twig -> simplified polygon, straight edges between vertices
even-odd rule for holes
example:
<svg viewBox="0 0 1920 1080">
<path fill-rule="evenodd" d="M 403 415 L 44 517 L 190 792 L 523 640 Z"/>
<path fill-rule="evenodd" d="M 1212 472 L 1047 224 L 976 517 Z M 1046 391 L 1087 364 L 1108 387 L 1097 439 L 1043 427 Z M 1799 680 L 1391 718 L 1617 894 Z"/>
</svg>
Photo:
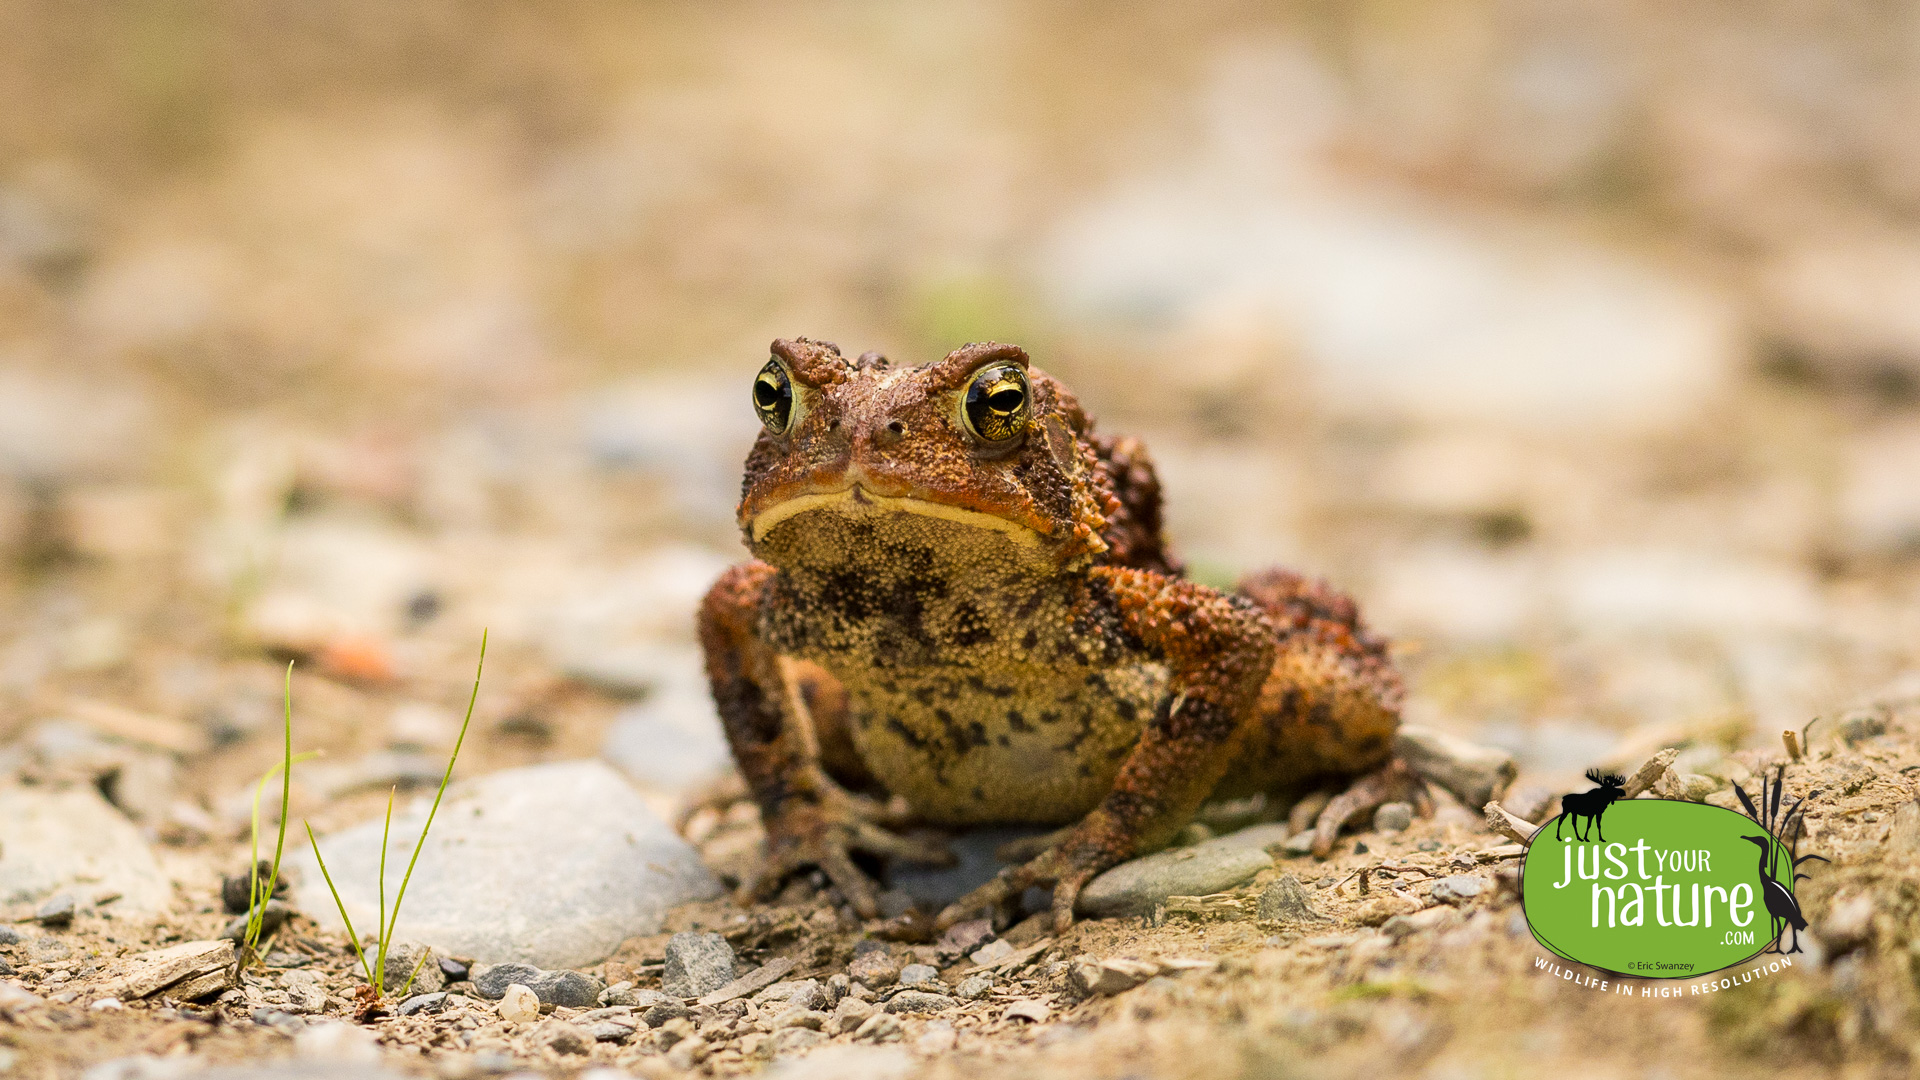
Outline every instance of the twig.
<svg viewBox="0 0 1920 1080">
<path fill-rule="evenodd" d="M 1627 781 L 1622 798 L 1629 799 L 1636 797 L 1650 788 L 1672 765 L 1678 756 L 1678 748 L 1670 747 L 1661 751 L 1646 761 L 1634 775 Z"/>
<path fill-rule="evenodd" d="M 1782 733 L 1782 739 L 1790 760 L 1797 763 L 1802 760 L 1803 751 L 1797 732 L 1792 729 L 1784 729 Z"/>
<path fill-rule="evenodd" d="M 1533 837 L 1541 827 L 1521 819 L 1505 809 L 1498 801 L 1490 801 L 1484 807 L 1485 821 L 1490 830 L 1510 838 L 1523 845 L 1530 845 Z"/>
</svg>

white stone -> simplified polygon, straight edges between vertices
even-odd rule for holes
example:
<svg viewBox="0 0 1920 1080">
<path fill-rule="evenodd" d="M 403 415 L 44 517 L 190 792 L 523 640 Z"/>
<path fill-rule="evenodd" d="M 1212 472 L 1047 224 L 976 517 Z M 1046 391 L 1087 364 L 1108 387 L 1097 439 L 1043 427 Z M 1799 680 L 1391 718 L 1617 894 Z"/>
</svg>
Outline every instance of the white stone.
<svg viewBox="0 0 1920 1080">
<path fill-rule="evenodd" d="M 509 985 L 497 1006 L 501 1019 L 517 1023 L 531 1023 L 539 1018 L 539 1000 L 532 990 L 524 985 L 516 983 Z"/>
<path fill-rule="evenodd" d="M 118 891 L 115 914 L 156 914 L 165 910 L 172 898 L 172 886 L 136 827 L 89 786 L 50 791 L 17 789 L 0 790 L 0 820 L 7 823 L 0 835 L 0 904 L 36 903 L 60 891 L 70 890 L 83 897 Z"/>
<path fill-rule="evenodd" d="M 323 1020 L 310 1025 L 296 1034 L 293 1041 L 296 1056 L 300 1058 L 372 1064 L 379 1059 L 377 1036 L 372 1031 L 341 1021 Z"/>
<path fill-rule="evenodd" d="M 402 936 L 481 963 L 524 962 L 543 968 L 578 968 L 601 960 L 626 938 L 656 932 L 667 907 L 719 894 L 719 884 L 688 847 L 610 767 L 598 762 L 563 762 L 509 770 L 458 783 L 448 793 L 413 875 L 398 923 Z M 321 839 L 321 852 L 357 927 L 376 925 L 380 822 L 375 820 Z M 337 911 L 309 847 L 288 856 L 298 870 L 297 907 L 331 927 L 340 926 Z M 426 815 L 430 795 L 396 814 L 387 864 L 387 896 L 392 902 Z"/>
</svg>

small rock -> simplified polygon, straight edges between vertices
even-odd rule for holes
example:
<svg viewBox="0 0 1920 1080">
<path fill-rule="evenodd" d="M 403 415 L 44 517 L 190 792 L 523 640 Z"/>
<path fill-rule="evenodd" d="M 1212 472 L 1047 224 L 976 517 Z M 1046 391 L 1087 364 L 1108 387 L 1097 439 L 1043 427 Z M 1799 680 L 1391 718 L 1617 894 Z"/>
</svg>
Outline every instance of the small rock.
<svg viewBox="0 0 1920 1080">
<path fill-rule="evenodd" d="M 800 1027 L 788 1027 L 775 1032 L 772 1043 L 774 1054 L 778 1056 L 798 1053 L 811 1048 L 825 1041 L 827 1036 L 816 1030 Z"/>
<path fill-rule="evenodd" d="M 1374 817 L 1374 830 L 1383 833 L 1397 833 L 1406 830 L 1412 823 L 1414 812 L 1412 805 L 1401 800 L 1382 804 L 1376 811 Z"/>
<path fill-rule="evenodd" d="M 948 929 L 936 943 L 936 947 L 944 954 L 956 956 L 969 954 L 985 944 L 994 936 L 990 919 L 975 919 L 956 924 Z"/>
<path fill-rule="evenodd" d="M 976 965 L 986 967 L 1014 954 L 1017 950 L 1013 944 L 1003 939 L 990 942 L 973 952 L 969 958 Z"/>
<path fill-rule="evenodd" d="M 306 1023 L 300 1016 L 287 1011 L 267 1008 L 259 1008 L 252 1011 L 250 1018 L 254 1024 L 291 1036 L 305 1029 Z"/>
<path fill-rule="evenodd" d="M 637 1029 L 634 1025 L 613 1020 L 602 1020 L 593 1023 L 586 1028 L 587 1033 L 595 1042 L 623 1043 L 630 1039 Z"/>
<path fill-rule="evenodd" d="M 1292 856 L 1306 855 L 1312 853 L 1315 836 L 1314 831 L 1309 829 L 1289 836 L 1282 844 L 1282 849 L 1285 854 Z"/>
<path fill-rule="evenodd" d="M 1036 1023 L 1043 1023 L 1051 1016 L 1051 1007 L 1046 1003 L 1036 999 L 1024 999 L 1010 1004 L 1003 1015 L 1008 1019 L 1018 1019 Z"/>
<path fill-rule="evenodd" d="M 956 989 L 956 993 L 960 998 L 971 1001 L 985 1000 L 991 994 L 994 984 L 992 976 L 985 973 L 975 973 L 962 980 Z"/>
<path fill-rule="evenodd" d="M 1094 878 L 1079 895 L 1076 911 L 1095 918 L 1149 914 L 1173 895 L 1197 896 L 1227 891 L 1273 864 L 1265 850 L 1234 842 L 1232 837 L 1223 837 L 1193 846 L 1165 851 L 1121 864 Z"/>
<path fill-rule="evenodd" d="M 906 990 L 896 993 L 886 1001 L 885 1010 L 890 1013 L 915 1013 L 938 1012 L 954 1007 L 958 1002 L 948 995 L 915 990 Z"/>
<path fill-rule="evenodd" d="M 1363 903 L 1354 914 L 1354 921 L 1364 926 L 1379 926 L 1394 916 L 1411 913 L 1416 907 L 1414 902 L 1398 896 L 1378 896 Z"/>
<path fill-rule="evenodd" d="M 436 1013 L 441 1011 L 446 1007 L 448 995 L 445 991 L 413 995 L 400 1004 L 395 1010 L 398 1015 L 407 1016 Z"/>
<path fill-rule="evenodd" d="M 551 763 L 501 771 L 458 783 L 448 791 L 410 879 L 403 925 L 410 935 L 442 952 L 489 962 L 513 960 L 558 970 L 597 963 L 630 937 L 657 933 L 668 907 L 720 894 L 720 885 L 694 852 L 609 765 L 588 761 Z M 321 839 L 326 861 L 356 926 L 376 923 L 383 822 L 375 820 Z M 309 849 L 302 848 L 286 860 L 297 873 L 293 905 L 331 929 L 341 929 L 336 907 Z M 396 812 L 390 834 L 398 839 L 387 853 L 389 898 L 398 885 L 428 810 L 422 805 Z"/>
<path fill-rule="evenodd" d="M 63 928 L 71 925 L 77 908 L 76 900 L 71 893 L 62 892 L 51 897 L 36 910 L 34 918 L 40 925 L 51 928 Z"/>
<path fill-rule="evenodd" d="M 1160 969 L 1157 964 L 1125 958 L 1111 958 L 1095 963 L 1078 965 L 1072 969 L 1072 979 L 1086 993 L 1109 995 L 1120 993 L 1133 988 L 1158 974 Z"/>
<path fill-rule="evenodd" d="M 1417 725 L 1402 725 L 1396 735 L 1394 745 L 1395 755 L 1406 762 L 1416 773 L 1452 793 L 1467 807 L 1480 807 L 1500 797 L 1516 776 L 1517 767 L 1511 754 L 1496 748 L 1482 746 L 1437 730 Z"/>
<path fill-rule="evenodd" d="M 797 1027 L 819 1030 L 825 1027 L 831 1016 L 824 1012 L 802 1008 L 792 1008 L 780 1014 L 773 1022 L 772 1026 L 775 1031 L 788 1028 Z"/>
<path fill-rule="evenodd" d="M 8 976 L 17 974 L 16 970 L 4 958 L 0 958 L 0 976 Z"/>
<path fill-rule="evenodd" d="M 596 1039 L 578 1025 L 559 1019 L 548 1019 L 540 1024 L 531 1034 L 531 1041 L 562 1055 L 583 1055 L 589 1053 Z"/>
<path fill-rule="evenodd" d="M 577 971 L 561 970 L 543 972 L 528 984 L 543 1003 L 577 1009 L 594 1008 L 606 985 L 596 977 Z"/>
<path fill-rule="evenodd" d="M 1302 884 L 1293 874 L 1285 874 L 1268 885 L 1259 896 L 1256 911 L 1256 918 L 1262 922 L 1311 921 L 1325 921 L 1325 917 L 1314 910 Z"/>
<path fill-rule="evenodd" d="M 1431 894 L 1434 899 L 1446 903 L 1457 904 L 1464 903 L 1479 895 L 1485 890 L 1487 883 L 1484 879 L 1473 875 L 1455 875 L 1440 879 L 1433 884 Z"/>
<path fill-rule="evenodd" d="M 891 985 L 899 978 L 900 966 L 885 950 L 874 950 L 855 957 L 848 967 L 847 974 L 854 981 L 875 990 Z"/>
<path fill-rule="evenodd" d="M 507 987 L 497 1006 L 501 1019 L 517 1023 L 530 1023 L 539 1017 L 539 1000 L 531 989 L 521 984 L 516 983 Z"/>
<path fill-rule="evenodd" d="M 794 1007 L 806 1010 L 818 1009 L 826 1005 L 826 993 L 821 987 L 817 979 L 775 983 L 754 996 L 754 1001 L 763 1004 L 775 1004 L 782 1008 Z"/>
<path fill-rule="evenodd" d="M 510 986 L 516 984 L 527 985 L 538 979 L 542 972 L 531 964 L 503 963 L 492 965 L 479 965 L 472 971 L 472 979 L 476 995 L 487 1000 L 500 1000 Z"/>
<path fill-rule="evenodd" d="M 667 994 L 685 998 L 695 998 L 725 986 L 736 978 L 734 953 L 723 937 L 716 933 L 681 932 L 673 935 L 666 946 L 662 985 Z"/>
<path fill-rule="evenodd" d="M 446 957 L 437 957 L 437 963 L 447 983 L 465 981 L 471 976 L 470 965 L 461 961 Z"/>
<path fill-rule="evenodd" d="M 12 983 L 0 983 L 0 1016 L 12 1016 L 36 1009 L 45 1004 L 44 999 Z"/>
<path fill-rule="evenodd" d="M 55 937 L 46 936 L 33 939 L 27 945 L 29 962 L 42 965 L 50 964 L 66 959 L 72 955 L 72 948 L 65 942 Z"/>
<path fill-rule="evenodd" d="M 907 965 L 900 969 L 898 980 L 899 985 L 906 986 L 912 986 L 931 981 L 937 980 L 939 970 L 930 965 L 916 963 Z"/>
<path fill-rule="evenodd" d="M 1910 855 L 1920 852 L 1920 801 L 1908 800 L 1900 805 L 1895 811 L 1886 846 L 1891 854 Z"/>
<path fill-rule="evenodd" d="M 836 1035 L 856 1030 L 878 1011 L 874 1004 L 851 997 L 842 999 L 836 1006 L 827 1026 L 830 1034 Z"/>
<path fill-rule="evenodd" d="M 1839 739 L 1849 747 L 1887 733 L 1887 718 L 1881 710 L 1858 710 L 1845 715 L 1839 724 Z"/>
<path fill-rule="evenodd" d="M 650 1028 L 662 1028 L 674 1021 L 688 1018 L 691 1014 L 689 1009 L 678 1001 L 664 1001 L 647 1008 L 642 1018 Z"/>
<path fill-rule="evenodd" d="M 250 906 L 250 894 L 254 881 L 248 871 L 223 877 L 221 893 L 224 908 L 227 913 L 237 915 L 246 913 Z M 256 869 L 263 889 L 269 881 L 273 880 L 272 863 L 263 859 L 258 861 Z M 285 898 L 289 886 L 284 875 L 274 885 L 271 898 Z"/>
<path fill-rule="evenodd" d="M 117 1012 L 124 1011 L 124 1005 L 119 999 L 112 997 L 105 997 L 94 1001 L 89 1006 L 89 1010 L 97 1012 Z"/>
<path fill-rule="evenodd" d="M 23 939 L 19 931 L 10 926 L 0 925 L 0 946 L 7 946 L 19 944 Z"/>
<path fill-rule="evenodd" d="M 855 1029 L 854 1039 L 876 1042 L 896 1041 L 902 1037 L 902 1027 L 897 1017 L 885 1012 L 876 1012 L 870 1016 Z"/>
<path fill-rule="evenodd" d="M 667 1063 L 676 1070 L 688 1071 L 705 1059 L 711 1048 L 704 1038 L 697 1036 L 691 1036 L 676 1042 L 665 1056 Z"/>
</svg>

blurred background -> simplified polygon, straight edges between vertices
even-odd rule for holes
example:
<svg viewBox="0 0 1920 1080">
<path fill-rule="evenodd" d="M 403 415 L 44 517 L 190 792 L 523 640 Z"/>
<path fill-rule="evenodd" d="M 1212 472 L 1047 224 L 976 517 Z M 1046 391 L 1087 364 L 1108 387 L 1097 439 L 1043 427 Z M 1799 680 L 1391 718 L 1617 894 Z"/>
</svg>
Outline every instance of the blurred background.
<svg viewBox="0 0 1920 1080">
<path fill-rule="evenodd" d="M 301 776 L 326 794 L 439 775 L 483 626 L 494 636 L 472 767 L 604 753 L 665 802 L 726 766 L 690 634 L 696 597 L 741 551 L 731 516 L 755 424 L 746 391 L 774 336 L 812 336 L 918 364 L 976 338 L 1022 342 L 1112 429 L 1144 435 L 1163 471 L 1174 543 L 1205 580 L 1280 561 L 1353 590 L 1412 676 L 1411 717 L 1513 749 L 1541 784 L 1678 740 L 1695 742 L 1702 771 L 1729 749 L 1871 701 L 1920 698 L 1920 5 L 1846 2 L 1072 3 L 258 3 L 9 1 L 0 12 L 0 738 L 22 768 L 92 760 L 103 738 L 173 749 L 173 756 L 119 758 L 109 795 L 164 838 L 229 835 L 278 743 L 281 661 L 295 657 L 296 746 L 330 751 Z"/>
</svg>

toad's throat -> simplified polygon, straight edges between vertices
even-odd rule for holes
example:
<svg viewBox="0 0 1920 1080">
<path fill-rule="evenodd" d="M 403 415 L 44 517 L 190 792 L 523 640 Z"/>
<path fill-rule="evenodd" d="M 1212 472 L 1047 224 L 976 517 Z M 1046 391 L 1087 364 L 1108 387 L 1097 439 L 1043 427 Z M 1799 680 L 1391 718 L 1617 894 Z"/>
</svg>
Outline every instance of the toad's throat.
<svg viewBox="0 0 1920 1080">
<path fill-rule="evenodd" d="M 879 495 L 857 482 L 841 489 L 797 495 L 768 507 L 751 521 L 751 534 L 756 542 L 762 540 L 777 526 L 799 515 L 813 511 L 828 511 L 852 515 L 898 513 L 936 519 L 954 524 L 1001 533 L 1022 546 L 1038 549 L 1043 544 L 1043 536 L 1027 526 L 990 514 L 909 496 Z"/>
</svg>

